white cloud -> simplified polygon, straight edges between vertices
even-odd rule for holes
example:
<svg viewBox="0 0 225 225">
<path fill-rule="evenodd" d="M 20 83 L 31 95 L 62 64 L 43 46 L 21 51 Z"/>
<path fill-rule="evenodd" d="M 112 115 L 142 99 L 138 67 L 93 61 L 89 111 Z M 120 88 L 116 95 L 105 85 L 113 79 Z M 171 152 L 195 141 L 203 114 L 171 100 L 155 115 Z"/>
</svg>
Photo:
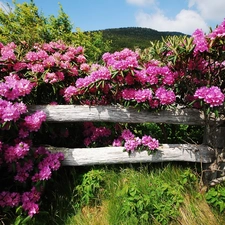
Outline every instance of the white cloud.
<svg viewBox="0 0 225 225">
<path fill-rule="evenodd" d="M 191 8 L 192 7 L 196 7 L 199 13 L 203 18 L 207 20 L 211 20 L 217 22 L 222 22 L 225 16 L 225 1 L 223 0 L 189 0 L 189 5 L 187 5 Z"/>
<path fill-rule="evenodd" d="M 182 32 L 186 34 L 192 34 L 197 28 L 201 29 L 205 32 L 206 32 L 210 31 L 206 23 L 203 19 L 199 14 L 192 10 L 184 10 L 184 9 L 179 12 L 174 19 L 171 19 L 165 16 L 162 12 L 163 11 L 159 11 L 156 13 L 152 14 L 148 14 L 143 12 L 139 12 L 136 16 L 136 21 L 138 25 L 138 26 L 151 28 L 160 31 L 175 31 Z"/>
<path fill-rule="evenodd" d="M 151 5 L 155 3 L 155 0 L 126 0 L 127 3 L 136 5 L 141 6 Z"/>
</svg>

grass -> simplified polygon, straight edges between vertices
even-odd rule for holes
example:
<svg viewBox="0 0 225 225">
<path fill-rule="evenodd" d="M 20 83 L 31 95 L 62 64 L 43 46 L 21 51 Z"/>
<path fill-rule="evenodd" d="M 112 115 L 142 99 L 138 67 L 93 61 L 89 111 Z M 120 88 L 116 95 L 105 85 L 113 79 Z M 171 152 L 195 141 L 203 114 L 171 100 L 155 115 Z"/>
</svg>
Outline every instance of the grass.
<svg viewBox="0 0 225 225">
<path fill-rule="evenodd" d="M 200 192 L 199 177 L 196 168 L 192 165 L 184 166 L 173 164 L 147 165 L 149 164 L 141 165 L 133 165 L 86 167 L 62 167 L 58 173 L 54 175 L 54 182 L 48 183 L 42 200 L 41 211 L 29 224 L 34 225 L 43 225 L 47 224 L 56 225 L 141 225 L 149 224 L 158 225 L 200 225 L 204 224 L 211 225 L 220 225 L 224 224 L 225 216 L 211 208 L 207 203 L 204 194 Z"/>
</svg>

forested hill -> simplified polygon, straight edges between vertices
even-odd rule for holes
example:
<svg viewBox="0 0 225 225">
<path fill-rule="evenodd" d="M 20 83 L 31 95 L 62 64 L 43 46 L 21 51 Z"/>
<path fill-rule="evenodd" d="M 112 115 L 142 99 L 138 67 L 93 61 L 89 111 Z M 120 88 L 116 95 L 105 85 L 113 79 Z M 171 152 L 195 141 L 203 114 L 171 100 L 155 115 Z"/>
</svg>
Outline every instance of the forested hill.
<svg viewBox="0 0 225 225">
<path fill-rule="evenodd" d="M 128 27 L 126 28 L 120 28 L 108 29 L 100 30 L 103 34 L 103 38 L 106 40 L 112 40 L 112 51 L 117 51 L 122 49 L 126 47 L 132 49 L 136 48 L 137 47 L 143 49 L 149 47 L 150 43 L 150 41 L 160 40 L 163 38 L 162 37 L 178 35 L 177 36 L 185 35 L 185 34 L 177 32 L 159 32 L 159 31 L 148 28 L 132 27 Z"/>
</svg>

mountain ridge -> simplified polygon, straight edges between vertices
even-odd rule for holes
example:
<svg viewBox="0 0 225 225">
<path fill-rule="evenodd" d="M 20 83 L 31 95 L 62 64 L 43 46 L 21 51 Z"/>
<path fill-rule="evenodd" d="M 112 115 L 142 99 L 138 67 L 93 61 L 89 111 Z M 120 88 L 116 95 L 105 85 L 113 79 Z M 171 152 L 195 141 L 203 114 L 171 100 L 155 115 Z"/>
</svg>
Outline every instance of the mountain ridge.
<svg viewBox="0 0 225 225">
<path fill-rule="evenodd" d="M 185 34 L 180 32 L 162 31 L 158 31 L 150 28 L 136 27 L 121 27 L 119 28 L 111 28 L 92 31 L 89 32 L 102 32 L 103 36 L 103 40 L 107 41 L 111 40 L 112 42 L 112 51 L 117 51 L 121 50 L 125 48 L 135 49 L 136 48 L 144 49 L 150 46 L 150 42 L 153 41 L 162 40 L 162 38 L 164 38 L 168 36 L 189 36 Z"/>
</svg>

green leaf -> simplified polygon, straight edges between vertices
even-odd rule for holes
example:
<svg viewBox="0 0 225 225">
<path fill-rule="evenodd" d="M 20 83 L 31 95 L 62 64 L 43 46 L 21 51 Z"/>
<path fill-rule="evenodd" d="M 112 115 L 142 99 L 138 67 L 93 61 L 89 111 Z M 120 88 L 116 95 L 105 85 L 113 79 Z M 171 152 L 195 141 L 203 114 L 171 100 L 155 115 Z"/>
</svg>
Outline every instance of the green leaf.
<svg viewBox="0 0 225 225">
<path fill-rule="evenodd" d="M 14 225 L 20 225 L 22 220 L 21 216 L 17 216 L 16 221 L 15 219 Z"/>
<path fill-rule="evenodd" d="M 32 218 L 29 216 L 27 216 L 27 217 L 23 219 L 21 223 L 22 225 L 26 225 L 27 223 L 27 222 L 31 221 Z"/>
</svg>

